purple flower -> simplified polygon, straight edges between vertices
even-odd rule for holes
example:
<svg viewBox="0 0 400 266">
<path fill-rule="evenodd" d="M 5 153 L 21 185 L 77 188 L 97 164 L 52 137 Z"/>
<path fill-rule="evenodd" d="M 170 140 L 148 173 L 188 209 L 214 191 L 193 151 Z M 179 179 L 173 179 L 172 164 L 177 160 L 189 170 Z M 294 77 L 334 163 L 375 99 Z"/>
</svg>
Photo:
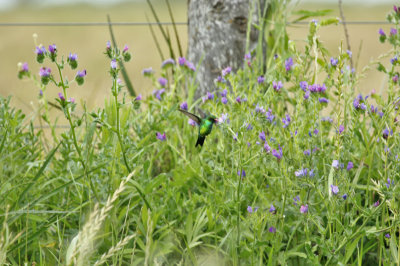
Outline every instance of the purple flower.
<svg viewBox="0 0 400 266">
<path fill-rule="evenodd" d="M 377 201 L 373 204 L 374 207 L 378 207 L 380 203 L 379 204 L 379 200 Z"/>
<path fill-rule="evenodd" d="M 48 49 L 51 54 L 55 54 L 57 50 L 56 47 L 56 46 L 54 43 L 53 45 L 49 45 Z"/>
<path fill-rule="evenodd" d="M 307 176 L 308 169 L 306 167 L 305 169 L 301 169 L 297 171 L 295 171 L 295 176 L 298 177 L 302 177 Z"/>
<path fill-rule="evenodd" d="M 233 137 L 234 141 L 237 141 L 238 139 L 238 133 L 236 133 Z"/>
<path fill-rule="evenodd" d="M 248 130 L 252 130 L 253 128 L 253 126 L 249 123 L 248 122 L 246 129 Z"/>
<path fill-rule="evenodd" d="M 385 184 L 388 189 L 389 189 L 390 185 L 394 183 L 393 182 L 390 178 L 387 178 L 387 183 Z"/>
<path fill-rule="evenodd" d="M 162 89 L 154 91 L 153 93 L 158 100 L 162 100 L 161 99 L 162 94 L 164 94 L 165 90 L 163 87 Z"/>
<path fill-rule="evenodd" d="M 251 59 L 251 54 L 249 51 L 246 55 L 245 53 L 244 59 L 248 60 L 249 62 Z"/>
<path fill-rule="evenodd" d="M 286 117 L 282 119 L 282 123 L 284 124 L 283 127 L 284 128 L 288 127 L 291 121 L 291 119 L 289 115 L 290 114 L 286 114 Z"/>
<path fill-rule="evenodd" d="M 258 105 L 260 104 L 257 104 L 255 109 L 256 113 L 265 113 L 265 109 L 261 106 Z"/>
<path fill-rule="evenodd" d="M 75 99 L 72 97 L 70 97 L 68 101 L 68 102 L 73 103 L 75 103 Z"/>
<path fill-rule="evenodd" d="M 269 210 L 270 213 L 274 213 L 276 210 L 274 206 L 273 205 L 272 203 Z"/>
<path fill-rule="evenodd" d="M 306 92 L 306 91 L 308 87 L 308 83 L 306 81 L 302 81 L 298 84 L 300 84 L 300 88 L 304 91 Z"/>
<path fill-rule="evenodd" d="M 186 61 L 186 67 L 193 71 L 196 71 L 196 68 L 193 63 L 192 63 L 188 61 Z"/>
<path fill-rule="evenodd" d="M 382 136 L 384 139 L 388 139 L 389 135 L 389 133 L 390 133 L 388 128 L 385 128 L 382 134 Z"/>
<path fill-rule="evenodd" d="M 227 90 L 225 89 L 220 93 L 221 97 L 226 97 L 227 95 Z"/>
<path fill-rule="evenodd" d="M 285 59 L 285 68 L 286 72 L 290 71 L 292 68 L 293 64 L 293 60 L 290 56 L 286 61 Z"/>
<path fill-rule="evenodd" d="M 327 103 L 330 101 L 326 98 L 322 97 L 320 99 L 319 97 L 319 102 L 322 103 Z"/>
<path fill-rule="evenodd" d="M 266 111 L 266 117 L 268 121 L 272 123 L 274 119 L 275 116 L 272 114 L 272 110 L 270 109 L 269 108 L 267 113 Z"/>
<path fill-rule="evenodd" d="M 38 55 L 44 55 L 46 52 L 46 50 L 44 46 L 40 46 L 36 47 L 35 53 Z"/>
<path fill-rule="evenodd" d="M 304 205 L 301 205 L 300 210 L 300 212 L 304 214 L 308 212 L 308 204 Z"/>
<path fill-rule="evenodd" d="M 146 68 L 142 70 L 142 74 L 145 76 L 151 76 L 154 72 L 152 68 L 153 67 L 148 67 L 150 68 Z"/>
<path fill-rule="evenodd" d="M 214 94 L 209 92 L 207 92 L 207 94 L 206 98 L 209 100 L 213 100 L 214 98 Z"/>
<path fill-rule="evenodd" d="M 111 45 L 110 41 L 107 41 L 106 46 L 106 50 L 110 50 L 111 49 Z"/>
<path fill-rule="evenodd" d="M 187 102 L 183 102 L 180 106 L 180 108 L 187 111 L 188 110 L 188 106 Z"/>
<path fill-rule="evenodd" d="M 351 161 L 349 161 L 346 169 L 348 170 L 346 171 L 350 171 L 353 167 L 354 168 L 353 162 Z"/>
<path fill-rule="evenodd" d="M 344 125 L 340 125 L 339 128 L 339 134 L 342 134 L 344 130 Z"/>
<path fill-rule="evenodd" d="M 262 141 L 266 141 L 266 136 L 264 131 L 263 131 L 259 133 L 259 137 Z"/>
<path fill-rule="evenodd" d="M 391 64 L 393 65 L 397 63 L 398 61 L 398 57 L 396 56 L 390 60 Z"/>
<path fill-rule="evenodd" d="M 393 28 L 391 28 L 390 32 L 390 36 L 391 34 L 392 36 L 397 34 L 397 29 Z"/>
<path fill-rule="evenodd" d="M 264 145 L 264 149 L 268 154 L 271 150 L 271 147 L 267 144 L 269 143 L 265 141 Z"/>
<path fill-rule="evenodd" d="M 333 160 L 332 165 L 332 167 L 336 168 L 337 170 L 339 166 L 339 161 L 337 160 Z"/>
<path fill-rule="evenodd" d="M 232 69 L 232 68 L 228 66 L 227 68 L 226 66 L 226 68 L 222 70 L 221 75 L 222 73 L 222 77 L 224 77 L 229 74 L 231 73 Z"/>
<path fill-rule="evenodd" d="M 379 35 L 382 36 L 386 36 L 386 35 L 382 28 L 380 28 L 379 31 Z"/>
<path fill-rule="evenodd" d="M 71 61 L 76 61 L 78 57 L 77 54 L 74 54 L 70 53 L 68 57 L 68 60 Z"/>
<path fill-rule="evenodd" d="M 223 104 L 227 104 L 228 101 L 226 97 L 223 97 L 222 96 L 221 101 Z"/>
<path fill-rule="evenodd" d="M 331 56 L 330 61 L 331 64 L 334 68 L 338 63 L 338 59 L 336 59 L 332 57 Z"/>
<path fill-rule="evenodd" d="M 50 68 L 42 67 L 39 72 L 39 74 L 42 79 L 45 78 L 49 78 L 51 74 L 51 70 Z"/>
<path fill-rule="evenodd" d="M 338 195 L 336 194 L 340 191 L 339 190 L 338 186 L 332 185 L 331 186 L 331 191 L 334 195 Z"/>
<path fill-rule="evenodd" d="M 312 168 L 309 172 L 309 177 L 314 177 L 315 175 L 315 170 L 313 169 Z"/>
<path fill-rule="evenodd" d="M 125 44 L 125 45 L 122 52 L 125 53 L 129 50 L 129 46 Z"/>
<path fill-rule="evenodd" d="M 389 233 L 385 234 L 385 236 L 387 239 L 391 239 L 389 238 L 391 237 Z"/>
<path fill-rule="evenodd" d="M 264 83 L 265 80 L 264 75 L 263 77 L 262 75 L 258 77 L 257 80 L 258 84 L 260 84 Z"/>
<path fill-rule="evenodd" d="M 178 63 L 180 66 L 184 66 L 186 63 L 186 59 L 183 57 L 179 57 L 178 59 Z"/>
<path fill-rule="evenodd" d="M 250 206 L 248 206 L 247 209 L 248 213 L 253 213 L 253 208 Z"/>
<path fill-rule="evenodd" d="M 342 197 L 345 201 L 346 200 L 348 196 L 347 194 L 343 194 Z"/>
<path fill-rule="evenodd" d="M 310 96 L 310 92 L 311 91 L 307 90 L 304 95 L 304 99 L 307 100 L 308 100 Z"/>
<path fill-rule="evenodd" d="M 64 97 L 63 93 L 59 92 L 58 94 L 59 98 L 61 101 L 65 101 L 65 97 Z"/>
<path fill-rule="evenodd" d="M 81 77 L 81 78 L 85 77 L 87 73 L 86 70 L 82 70 L 84 71 L 77 71 L 76 77 L 77 75 L 77 77 Z"/>
<path fill-rule="evenodd" d="M 135 99 L 135 101 L 139 101 L 142 100 L 142 96 L 140 93 Z"/>
<path fill-rule="evenodd" d="M 317 128 L 313 131 L 314 135 L 316 135 L 320 132 L 319 131 Z"/>
<path fill-rule="evenodd" d="M 175 65 L 175 60 L 171 58 L 169 59 L 167 59 L 162 62 L 161 67 L 162 68 L 164 69 L 165 68 L 169 66 L 171 66 Z"/>
<path fill-rule="evenodd" d="M 311 151 L 309 150 L 305 150 L 303 153 L 304 155 L 309 156 L 311 153 Z"/>
<path fill-rule="evenodd" d="M 112 69 L 115 70 L 117 68 L 117 64 L 116 59 L 112 59 L 111 63 L 110 64 Z"/>
<path fill-rule="evenodd" d="M 158 80 L 159 84 L 163 87 L 165 87 L 166 86 L 168 81 L 166 81 L 168 80 L 162 77 L 161 76 Z"/>
<path fill-rule="evenodd" d="M 241 172 L 240 169 L 237 173 L 238 175 L 242 177 L 246 177 L 246 173 L 244 169 L 243 168 Z"/>
<path fill-rule="evenodd" d="M 160 132 L 157 132 L 156 135 L 157 139 L 161 141 L 165 141 L 166 140 L 166 136 L 165 131 L 162 135 Z"/>
<path fill-rule="evenodd" d="M 281 146 L 279 144 L 279 149 L 278 151 L 274 149 L 272 151 L 272 155 L 276 157 L 278 161 L 282 158 L 283 155 Z"/>
<path fill-rule="evenodd" d="M 273 81 L 273 89 L 278 92 L 279 92 L 282 87 L 283 89 L 283 85 L 281 81 L 275 82 L 277 81 Z"/>
<path fill-rule="evenodd" d="M 194 120 L 190 119 L 189 118 L 188 124 L 192 126 L 196 126 L 197 124 Z"/>
<path fill-rule="evenodd" d="M 240 97 L 239 96 L 236 98 L 236 102 L 240 104 L 242 101 Z"/>
<path fill-rule="evenodd" d="M 399 78 L 398 74 L 397 74 L 393 76 L 392 79 L 393 82 L 396 83 L 398 82 Z"/>
<path fill-rule="evenodd" d="M 299 204 L 297 202 L 301 201 L 300 200 L 300 198 L 298 194 L 297 196 L 293 198 L 294 202 L 292 203 L 296 206 Z"/>
<path fill-rule="evenodd" d="M 346 51 L 346 52 L 351 59 L 352 56 L 352 52 L 349 50 Z"/>
<path fill-rule="evenodd" d="M 276 228 L 272 226 L 270 227 L 268 228 L 270 229 L 268 229 L 270 233 L 276 233 Z"/>
</svg>

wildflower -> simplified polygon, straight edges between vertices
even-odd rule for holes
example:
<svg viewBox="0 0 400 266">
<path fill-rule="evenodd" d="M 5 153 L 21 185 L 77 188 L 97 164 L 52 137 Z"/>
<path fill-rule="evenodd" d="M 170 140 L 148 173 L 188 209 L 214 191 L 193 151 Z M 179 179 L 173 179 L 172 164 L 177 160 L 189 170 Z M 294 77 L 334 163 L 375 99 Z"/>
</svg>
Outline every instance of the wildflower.
<svg viewBox="0 0 400 266">
<path fill-rule="evenodd" d="M 352 161 L 349 161 L 346 168 L 347 171 L 350 171 L 354 166 Z"/>
<path fill-rule="evenodd" d="M 42 67 L 39 72 L 39 74 L 41 78 L 42 83 L 45 85 L 47 85 L 50 79 L 51 74 L 51 70 L 50 68 Z"/>
<path fill-rule="evenodd" d="M 116 59 L 112 59 L 110 65 L 112 70 L 118 69 L 117 68 L 117 64 Z"/>
<path fill-rule="evenodd" d="M 331 65 L 334 67 L 336 67 L 338 63 L 338 59 L 336 59 L 332 57 L 331 56 L 330 61 Z"/>
<path fill-rule="evenodd" d="M 207 92 L 207 94 L 206 98 L 209 100 L 213 100 L 214 98 L 214 94 L 209 92 Z"/>
<path fill-rule="evenodd" d="M 165 132 L 162 134 L 159 132 L 156 133 L 156 138 L 161 141 L 165 141 L 166 140 L 166 136 Z"/>
<path fill-rule="evenodd" d="M 382 42 L 383 43 L 386 39 L 386 35 L 382 28 L 380 28 L 379 31 L 379 38 L 380 42 Z"/>
<path fill-rule="evenodd" d="M 337 170 L 339 166 L 339 161 L 337 160 L 333 160 L 332 165 L 332 167 L 336 168 Z"/>
<path fill-rule="evenodd" d="M 264 75 L 263 77 L 262 75 L 258 77 L 257 80 L 258 84 L 260 84 L 264 83 L 265 80 Z"/>
<path fill-rule="evenodd" d="M 319 97 L 319 102 L 322 103 L 327 103 L 330 101 L 326 98 L 322 97 L 320 99 Z"/>
<path fill-rule="evenodd" d="M 260 107 L 258 103 L 255 109 L 256 113 L 265 113 L 265 109 L 261 106 Z"/>
<path fill-rule="evenodd" d="M 304 205 L 301 205 L 300 210 L 300 212 L 304 214 L 308 212 L 308 204 Z"/>
<path fill-rule="evenodd" d="M 75 77 L 75 79 L 78 85 L 82 85 L 84 82 L 84 78 L 86 75 L 86 70 L 82 70 L 84 71 L 77 71 L 77 73 Z"/>
<path fill-rule="evenodd" d="M 397 83 L 399 79 L 399 75 L 397 74 L 392 77 L 392 81 L 395 83 Z"/>
<path fill-rule="evenodd" d="M 271 148 L 267 142 L 265 141 L 264 145 L 264 149 L 268 154 L 271 150 Z"/>
<path fill-rule="evenodd" d="M 253 213 L 253 208 L 250 206 L 248 206 L 247 209 L 248 213 Z"/>
<path fill-rule="evenodd" d="M 36 59 L 38 63 L 43 63 L 44 57 L 45 59 L 46 50 L 44 46 L 38 46 L 35 51 L 36 55 Z"/>
<path fill-rule="evenodd" d="M 387 128 L 385 128 L 382 134 L 382 137 L 387 140 L 389 136 L 390 133 L 391 133 L 392 136 L 393 134 L 393 130 L 390 131 L 392 132 L 389 132 L 389 129 Z"/>
<path fill-rule="evenodd" d="M 154 72 L 152 68 L 153 67 L 148 67 L 150 68 L 146 68 L 142 70 L 142 74 L 145 76 L 151 76 Z"/>
<path fill-rule="evenodd" d="M 192 126 L 196 126 L 197 124 L 194 120 L 190 119 L 189 118 L 188 124 Z"/>
<path fill-rule="evenodd" d="M 338 186 L 332 185 L 331 186 L 331 191 L 334 195 L 338 195 L 336 194 L 340 191 L 339 190 Z"/>
<path fill-rule="evenodd" d="M 226 97 L 223 97 L 222 96 L 221 101 L 223 104 L 227 104 L 228 101 Z"/>
<path fill-rule="evenodd" d="M 78 64 L 77 63 L 77 54 L 74 54 L 70 53 L 67 59 L 68 64 L 70 65 L 71 69 L 76 69 Z"/>
<path fill-rule="evenodd" d="M 65 101 L 65 97 L 64 97 L 63 93 L 59 92 L 58 95 L 60 100 L 63 102 Z"/>
<path fill-rule="evenodd" d="M 75 99 L 72 97 L 71 96 L 68 100 L 68 102 L 73 103 L 75 103 Z"/>
<path fill-rule="evenodd" d="M 129 50 L 129 46 L 127 45 L 125 45 L 122 51 L 123 60 L 126 62 L 130 61 L 131 57 L 131 53 L 127 50 Z"/>
<path fill-rule="evenodd" d="M 311 91 L 307 90 L 304 95 L 304 99 L 307 100 L 308 100 L 310 96 L 310 92 Z"/>
<path fill-rule="evenodd" d="M 266 141 L 266 136 L 264 131 L 263 131 L 259 133 L 259 137 L 262 141 Z"/>
<path fill-rule="evenodd" d="M 266 111 L 266 117 L 268 121 L 272 123 L 274 119 L 275 116 L 272 114 L 272 110 L 270 108 L 267 113 Z"/>
<path fill-rule="evenodd" d="M 196 71 L 196 68 L 193 63 L 192 63 L 188 61 L 186 61 L 186 67 L 193 71 Z"/>
<path fill-rule="evenodd" d="M 277 81 L 273 81 L 273 89 L 278 92 L 279 92 L 282 87 L 283 89 L 283 85 L 281 81 L 275 82 Z"/>
<path fill-rule="evenodd" d="M 313 169 L 312 168 L 309 172 L 309 177 L 314 177 L 315 175 L 315 170 Z"/>
<path fill-rule="evenodd" d="M 385 234 L 385 236 L 387 239 L 391 239 L 389 238 L 391 237 L 389 233 Z"/>
<path fill-rule="evenodd" d="M 231 73 L 232 69 L 232 68 L 228 66 L 227 68 L 226 66 L 226 68 L 222 70 L 221 75 L 222 73 L 222 77 L 224 77 Z"/>
<path fill-rule="evenodd" d="M 142 100 L 142 96 L 140 93 L 135 99 L 135 101 L 139 101 Z"/>
<path fill-rule="evenodd" d="M 188 106 L 187 102 L 183 102 L 180 106 L 180 107 L 182 110 L 186 110 L 187 111 L 188 110 Z"/>
<path fill-rule="evenodd" d="M 398 62 L 398 57 L 396 56 L 390 60 L 391 64 L 394 65 Z"/>
<path fill-rule="evenodd" d="M 243 168 L 241 172 L 240 170 L 236 173 L 241 177 L 246 177 L 246 173 L 244 169 Z"/>
<path fill-rule="evenodd" d="M 157 99 L 161 101 L 162 97 L 161 99 L 162 94 L 164 94 L 165 90 L 163 87 L 162 89 L 154 91 L 153 93 Z"/>
<path fill-rule="evenodd" d="M 298 177 L 302 177 L 307 176 L 308 169 L 306 167 L 305 169 L 301 169 L 297 171 L 295 171 L 295 176 Z"/>
<path fill-rule="evenodd" d="M 379 31 L 378 31 L 380 36 L 386 36 L 386 35 L 382 28 L 380 28 Z"/>
<path fill-rule="evenodd" d="M 388 189 L 389 189 L 390 185 L 394 183 L 393 182 L 390 178 L 387 178 L 387 183 L 385 184 Z"/>
<path fill-rule="evenodd" d="M 306 91 L 308 87 L 308 83 L 306 81 L 302 81 L 298 84 L 300 84 L 300 88 L 304 91 Z"/>
<path fill-rule="evenodd" d="M 273 205 L 272 203 L 269 210 L 270 213 L 275 213 L 276 211 L 276 209 Z"/>
<path fill-rule="evenodd" d="M 352 52 L 349 50 L 346 51 L 346 52 L 351 59 L 352 56 Z"/>
<path fill-rule="evenodd" d="M 314 135 L 318 135 L 319 131 L 317 128 L 313 131 Z"/>
<path fill-rule="evenodd" d="M 251 147 L 251 143 L 249 142 L 247 142 L 248 149 L 249 148 Z"/>
<path fill-rule="evenodd" d="M 236 102 L 240 104 L 242 101 L 240 97 L 239 96 L 236 98 Z"/>
<path fill-rule="evenodd" d="M 285 68 L 286 72 L 289 72 L 292 68 L 293 64 L 293 60 L 290 56 L 286 61 L 285 59 Z"/>
<path fill-rule="evenodd" d="M 339 134 L 342 134 L 344 130 L 344 125 L 340 125 L 339 128 Z"/>
<path fill-rule="evenodd" d="M 234 141 L 237 141 L 238 139 L 238 133 L 236 133 L 233 137 Z"/>
<path fill-rule="evenodd" d="M 18 66 L 19 69 L 18 74 L 18 78 L 22 79 L 23 76 L 27 75 L 29 71 L 29 67 L 27 62 L 23 62 L 25 63 L 19 63 Z"/>
<path fill-rule="evenodd" d="M 159 84 L 163 87 L 165 87 L 166 86 L 168 81 L 166 81 L 168 80 L 162 77 L 161 76 L 158 80 Z"/>
<path fill-rule="evenodd" d="M 218 82 L 225 83 L 226 81 L 222 76 L 218 76 L 216 80 Z"/>
<path fill-rule="evenodd" d="M 270 233 L 276 233 L 276 228 L 272 226 L 270 227 L 268 228 L 270 229 L 268 229 Z"/>
<path fill-rule="evenodd" d="M 391 28 L 390 33 L 391 37 L 392 36 L 397 34 L 397 29 L 393 28 Z"/>
<path fill-rule="evenodd" d="M 347 194 L 343 194 L 342 197 L 345 201 L 346 200 L 348 196 Z"/>
<path fill-rule="evenodd" d="M 278 161 L 282 158 L 283 155 L 281 146 L 279 144 L 279 149 L 278 151 L 274 149 L 272 151 L 272 155 L 276 157 Z"/>
<path fill-rule="evenodd" d="M 377 201 L 373 204 L 374 207 L 378 207 L 380 203 L 379 204 L 379 200 Z"/>
<path fill-rule="evenodd" d="M 305 150 L 303 153 L 304 155 L 309 156 L 311 153 L 311 151 L 309 150 Z"/>
<path fill-rule="evenodd" d="M 284 124 L 283 127 L 284 128 L 288 127 L 291 121 L 291 119 L 289 115 L 290 114 L 286 114 L 286 117 L 282 119 L 282 123 Z"/>
<path fill-rule="evenodd" d="M 227 90 L 225 89 L 220 93 L 221 97 L 226 97 L 227 95 Z"/>
<path fill-rule="evenodd" d="M 293 203 L 296 207 L 298 204 L 296 203 L 300 201 L 300 198 L 298 194 L 297 196 L 293 198 L 294 202 Z"/>
<path fill-rule="evenodd" d="M 362 110 L 366 110 L 366 106 L 363 102 L 364 100 L 362 95 L 360 93 L 353 101 L 353 106 L 356 110 L 360 109 Z M 365 101 L 367 98 L 366 96 Z"/>
<path fill-rule="evenodd" d="M 161 65 L 161 68 L 164 69 L 170 66 L 176 65 L 175 64 L 175 60 L 171 58 L 164 60 Z"/>
<path fill-rule="evenodd" d="M 253 126 L 249 123 L 248 122 L 246 129 L 248 130 L 252 130 L 253 128 Z"/>
<path fill-rule="evenodd" d="M 179 57 L 178 59 L 178 63 L 180 66 L 184 66 L 186 63 L 186 59 L 183 57 Z"/>
</svg>

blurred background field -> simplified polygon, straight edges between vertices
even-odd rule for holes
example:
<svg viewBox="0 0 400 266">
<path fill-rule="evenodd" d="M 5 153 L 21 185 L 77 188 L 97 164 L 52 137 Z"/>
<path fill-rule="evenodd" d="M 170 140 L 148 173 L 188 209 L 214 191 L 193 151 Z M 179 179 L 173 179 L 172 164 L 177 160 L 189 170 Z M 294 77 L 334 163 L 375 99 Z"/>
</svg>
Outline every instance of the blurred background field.
<svg viewBox="0 0 400 266">
<path fill-rule="evenodd" d="M 47 46 L 53 43 L 57 45 L 59 55 L 67 56 L 70 52 L 78 54 L 79 69 L 86 69 L 88 74 L 84 85 L 79 87 L 75 84 L 69 89 L 69 97 L 74 97 L 78 103 L 83 99 L 89 110 L 97 107 L 104 106 L 104 99 L 110 95 L 111 81 L 108 74 L 109 66 L 109 61 L 104 54 L 106 43 L 110 38 L 107 26 L 8 26 L 3 23 L 72 22 L 106 22 L 106 15 L 110 15 L 113 22 L 146 22 L 146 15 L 151 21 L 155 21 L 146 2 L 133 2 L 114 5 L 95 6 L 78 4 L 61 6 L 23 6 L 0 13 L 0 34 L 1 38 L 0 45 L 0 95 L 4 96 L 13 95 L 12 104 L 21 109 L 27 114 L 31 113 L 36 107 L 39 90 L 32 82 L 17 80 L 17 62 L 28 62 L 32 73 L 38 73 L 40 65 L 35 62 L 33 34 L 38 34 L 38 43 Z M 153 90 L 151 82 L 142 76 L 141 72 L 143 68 L 152 67 L 158 74 L 161 61 L 148 26 L 117 26 L 113 29 L 120 47 L 126 44 L 130 47 L 133 57 L 126 67 L 136 91 L 144 95 L 149 95 Z M 387 24 L 367 24 L 363 25 L 348 25 L 352 51 L 358 72 L 366 65 L 391 48 L 378 42 L 378 29 L 383 28 L 387 33 L 391 26 Z M 344 14 L 347 21 L 385 21 L 386 14 L 392 8 L 393 4 L 369 5 L 348 5 L 344 4 Z M 332 56 L 337 56 L 341 41 L 346 48 L 344 32 L 342 25 L 324 27 L 319 33 Z M 379 91 L 384 83 L 383 75 L 376 71 L 369 71 L 356 90 L 368 92 L 374 89 Z M 309 25 L 288 25 L 288 32 L 290 37 L 300 48 L 307 35 Z M 332 13 L 327 17 L 335 17 L 339 16 L 338 4 L 300 4 L 293 5 L 293 11 L 302 9 L 311 10 L 332 9 Z M 176 22 L 187 22 L 187 1 L 170 1 Z M 170 21 L 165 1 L 153 1 L 161 21 L 166 22 Z M 178 31 L 185 52 L 187 48 L 187 25 L 178 25 Z M 50 99 L 55 98 L 59 91 L 53 86 L 49 86 L 47 93 Z M 67 74 L 71 81 L 75 75 L 75 71 Z M 162 39 L 156 26 L 153 26 L 158 38 Z M 163 46 L 164 54 L 168 59 L 167 46 Z M 389 64 L 389 58 L 383 59 L 384 66 Z M 169 33 L 173 34 L 172 26 Z M 47 62 L 44 66 L 50 66 Z"/>
</svg>

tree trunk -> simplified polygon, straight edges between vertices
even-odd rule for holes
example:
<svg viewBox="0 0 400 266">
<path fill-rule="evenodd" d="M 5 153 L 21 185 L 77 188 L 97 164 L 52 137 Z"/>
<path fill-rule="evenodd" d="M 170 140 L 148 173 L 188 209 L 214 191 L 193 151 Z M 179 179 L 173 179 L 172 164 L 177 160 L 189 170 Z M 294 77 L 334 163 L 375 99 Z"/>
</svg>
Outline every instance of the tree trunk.
<svg viewBox="0 0 400 266">
<path fill-rule="evenodd" d="M 201 63 L 197 70 L 197 79 L 199 86 L 196 92 L 195 98 L 199 98 L 207 92 L 215 90 L 214 80 L 220 75 L 222 69 L 229 66 L 235 71 L 243 65 L 246 48 L 246 41 L 248 18 L 249 12 L 254 0 L 189 0 L 188 7 L 188 24 L 189 37 L 188 60 L 197 65 L 201 60 Z M 249 47 L 254 49 L 258 40 L 258 32 L 253 26 L 250 34 Z M 252 17 L 252 23 L 258 23 L 258 7 L 255 3 L 255 8 Z M 255 1 L 261 3 L 261 12 L 262 14 L 265 0 Z"/>
</svg>

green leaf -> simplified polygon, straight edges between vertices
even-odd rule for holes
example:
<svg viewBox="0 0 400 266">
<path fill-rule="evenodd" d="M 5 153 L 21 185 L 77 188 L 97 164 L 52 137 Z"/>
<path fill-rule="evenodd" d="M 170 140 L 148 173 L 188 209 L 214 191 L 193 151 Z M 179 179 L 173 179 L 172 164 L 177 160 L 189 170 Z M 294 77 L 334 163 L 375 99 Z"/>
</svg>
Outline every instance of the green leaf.
<svg viewBox="0 0 400 266">
<path fill-rule="evenodd" d="M 308 18 L 313 17 L 325 16 L 332 12 L 334 10 L 330 9 L 327 9 L 323 10 L 312 11 L 306 10 L 301 10 L 294 12 L 293 13 L 293 14 L 302 16 L 293 21 L 294 22 L 296 22 L 304 20 Z"/>
</svg>

